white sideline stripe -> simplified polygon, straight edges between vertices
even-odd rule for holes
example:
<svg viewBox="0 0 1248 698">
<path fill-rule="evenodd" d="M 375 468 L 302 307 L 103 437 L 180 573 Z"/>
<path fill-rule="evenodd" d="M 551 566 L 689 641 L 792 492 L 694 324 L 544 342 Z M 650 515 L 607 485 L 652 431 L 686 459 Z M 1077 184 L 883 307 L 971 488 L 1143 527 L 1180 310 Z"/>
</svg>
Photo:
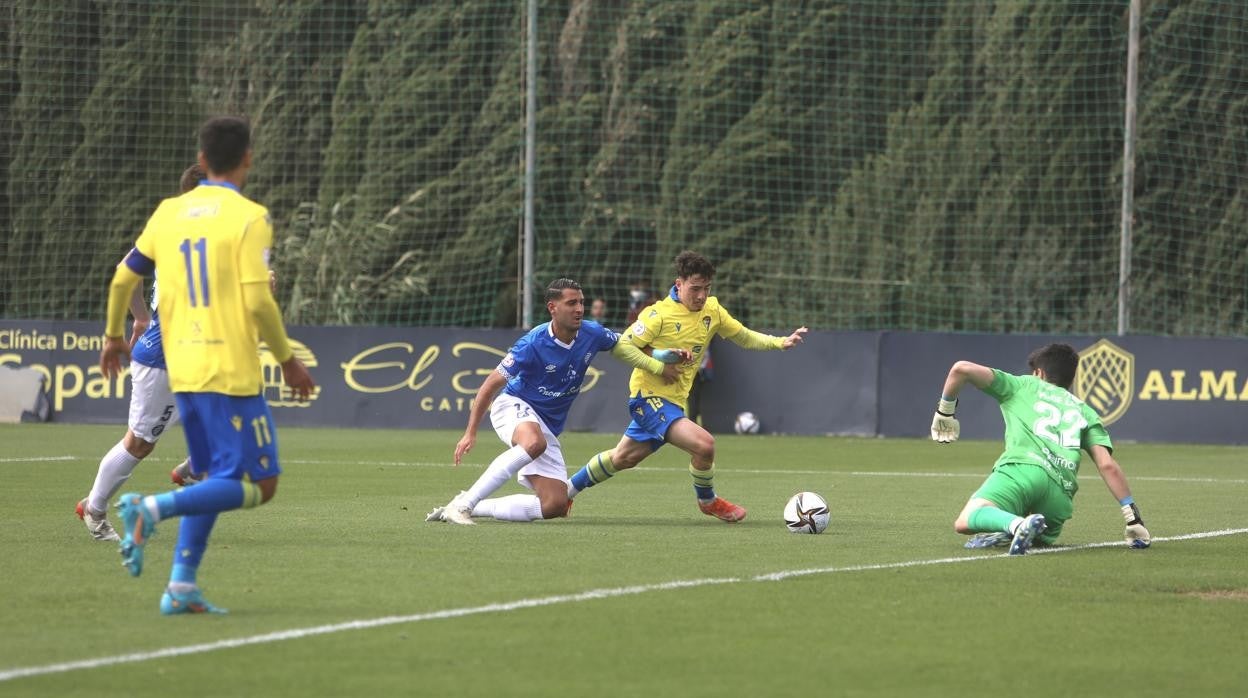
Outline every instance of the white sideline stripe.
<svg viewBox="0 0 1248 698">
<path fill-rule="evenodd" d="M 651 592 L 747 582 L 769 582 L 810 575 L 883 570 L 1000 559 L 1010 557 L 1004 553 L 999 555 L 972 555 L 900 562 L 783 571 L 747 577 L 707 578 L 592 590 L 571 594 L 542 597 L 401 616 L 391 616 L 286 630 L 252 636 L 191 645 L 38 666 L 14 668 L 0 671 L 0 682 L 21 678 L 133 663 L 163 658 L 190 655 L 356 630 L 541 607 L 559 604 L 637 595 Z M 1155 538 L 1155 543 L 1203 539 L 1248 533 L 1248 527 Z M 1034 550 L 1035 554 L 1049 554 L 1096 548 L 1124 546 L 1122 540 L 1073 546 Z"/>
<path fill-rule="evenodd" d="M 776 581 L 799 576 L 845 572 L 881 570 L 995 559 L 1008 558 L 1008 552 L 997 555 L 953 557 L 905 562 L 841 567 L 834 567 L 784 571 L 754 577 L 752 581 Z M 1152 538 L 1153 542 L 1170 542 L 1203 539 L 1248 533 L 1248 528 L 1226 529 L 1173 536 Z M 1117 547 L 1125 547 L 1125 543 L 1121 540 L 1059 547 L 1034 549 L 1027 554 L 1051 554 L 1098 548 Z"/>
<path fill-rule="evenodd" d="M 720 467 L 718 472 L 758 475 L 796 475 L 874 477 L 953 478 L 984 479 L 988 473 L 909 472 L 808 470 L 792 469 L 757 469 Z M 406 461 L 373 461 L 321 459 L 283 459 L 281 462 L 298 465 L 350 465 L 396 467 L 419 467 L 484 469 L 487 464 L 464 464 L 458 467 L 448 462 Z M 1225 479 L 1206 477 L 1136 476 L 1128 478 L 1133 481 L 1220 484 L 1248 484 L 1248 479 Z M 18 458 L 0 458 L 0 463 L 10 463 L 89 460 L 95 457 L 65 456 Z M 684 468 L 634 467 L 634 471 L 655 472 L 685 473 Z M 167 457 L 151 456 L 144 460 L 152 462 L 181 462 L 182 457 Z M 1098 481 L 1099 476 L 1085 475 L 1077 478 L 1082 481 Z"/>
</svg>

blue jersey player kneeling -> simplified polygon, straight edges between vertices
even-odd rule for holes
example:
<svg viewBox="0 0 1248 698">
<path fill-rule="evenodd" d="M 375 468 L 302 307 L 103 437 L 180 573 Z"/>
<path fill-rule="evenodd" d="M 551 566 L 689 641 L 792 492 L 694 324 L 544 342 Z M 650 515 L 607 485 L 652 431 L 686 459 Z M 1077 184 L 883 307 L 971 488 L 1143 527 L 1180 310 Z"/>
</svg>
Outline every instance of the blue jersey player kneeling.
<svg viewBox="0 0 1248 698">
<path fill-rule="evenodd" d="M 465 433 L 455 447 L 454 461 L 457 466 L 475 444 L 477 431 L 487 409 L 496 434 L 510 448 L 495 458 L 471 487 L 429 514 L 425 520 L 473 525 L 472 517 L 490 517 L 503 521 L 529 521 L 566 516 L 570 505 L 567 470 L 558 437 L 592 360 L 598 352 L 608 351 L 619 360 L 671 383 L 677 381 L 680 371 L 676 363 L 690 359 L 687 353 L 674 352 L 664 357 L 669 363 L 648 356 L 614 332 L 591 320 L 585 320 L 584 296 L 579 283 L 563 277 L 551 283 L 544 295 L 551 320 L 538 326 L 519 339 L 477 391 Z M 519 482 L 534 493 L 485 499 L 511 478 L 518 475 Z"/>
</svg>

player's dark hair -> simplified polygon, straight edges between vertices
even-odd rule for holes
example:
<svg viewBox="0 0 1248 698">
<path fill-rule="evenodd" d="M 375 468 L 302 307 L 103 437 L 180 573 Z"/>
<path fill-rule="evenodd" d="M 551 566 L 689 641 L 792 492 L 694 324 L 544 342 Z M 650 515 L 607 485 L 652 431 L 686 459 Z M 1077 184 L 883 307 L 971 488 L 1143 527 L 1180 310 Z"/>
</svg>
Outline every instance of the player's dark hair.
<svg viewBox="0 0 1248 698">
<path fill-rule="evenodd" d="M 546 303 L 559 300 L 562 296 L 563 290 L 570 289 L 579 291 L 583 289 L 576 281 L 566 278 L 560 278 L 553 281 L 547 288 L 544 295 Z"/>
<path fill-rule="evenodd" d="M 1068 390 L 1073 383 L 1079 363 L 1079 356 L 1076 350 L 1068 344 L 1055 343 L 1044 346 L 1032 352 L 1028 358 L 1028 365 L 1032 370 L 1039 369 L 1043 370 L 1047 381 Z"/>
<path fill-rule="evenodd" d="M 199 131 L 199 147 L 207 162 L 208 168 L 214 175 L 223 175 L 231 172 L 238 168 L 251 145 L 250 127 L 246 120 L 236 116 L 218 116 L 210 119 L 202 125 Z"/>
<path fill-rule="evenodd" d="M 206 178 L 206 174 L 202 168 L 196 163 L 191 165 L 185 169 L 181 176 L 179 184 L 179 193 L 186 193 L 197 187 L 200 181 Z"/>
<path fill-rule="evenodd" d="M 695 275 L 699 275 L 709 280 L 713 278 L 715 273 L 715 267 L 708 259 L 697 253 L 690 251 L 683 251 L 674 259 L 674 265 L 677 278 L 688 278 Z"/>
</svg>

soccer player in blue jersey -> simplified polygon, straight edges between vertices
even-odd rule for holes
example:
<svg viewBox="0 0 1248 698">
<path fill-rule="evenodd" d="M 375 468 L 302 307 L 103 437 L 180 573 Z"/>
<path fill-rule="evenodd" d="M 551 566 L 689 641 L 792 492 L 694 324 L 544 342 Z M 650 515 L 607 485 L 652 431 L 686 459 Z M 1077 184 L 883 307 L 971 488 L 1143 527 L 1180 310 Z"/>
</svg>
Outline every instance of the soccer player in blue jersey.
<svg viewBox="0 0 1248 698">
<path fill-rule="evenodd" d="M 208 176 L 193 191 L 161 202 L 124 262 L 118 266 L 110 288 L 106 332 L 99 365 L 106 376 L 116 376 L 128 348 L 122 335 L 126 300 L 144 275 L 160 270 L 158 299 L 169 380 L 182 421 L 191 459 L 207 477 L 196 486 L 156 495 L 122 494 L 117 505 L 123 526 L 120 548 L 124 564 L 134 577 L 142 573 L 144 547 L 163 519 L 182 517 L 170 580 L 159 605 L 163 614 L 225 612 L 204 600 L 197 581 L 198 568 L 219 512 L 258 506 L 274 497 L 280 470 L 274 424 L 263 394 L 257 345 L 262 337 L 282 367 L 284 381 L 303 400 L 315 386 L 309 374 L 293 353 L 271 291 L 268 263 L 273 234 L 267 209 L 240 194 L 252 161 L 249 124 L 238 117 L 215 117 L 201 126 L 199 162 Z"/>
<path fill-rule="evenodd" d="M 1079 366 L 1079 354 L 1068 344 L 1049 344 L 1034 351 L 1027 359 L 1032 375 L 1018 376 L 967 361 L 959 361 L 950 368 L 931 426 L 931 439 L 940 443 L 953 443 L 960 436 L 960 424 L 955 416 L 957 397 L 968 383 L 998 401 L 1005 424 L 1005 448 L 987 479 L 969 499 L 953 525 L 958 533 L 972 535 L 965 547 L 978 548 L 1009 544 L 1009 555 L 1023 555 L 1036 542 L 1052 545 L 1073 513 L 1073 499 L 1078 489 L 1078 471 L 1082 450 L 1088 452 L 1104 482 L 1119 504 L 1126 523 L 1124 538 L 1132 548 L 1148 548 L 1152 536 L 1144 526 L 1123 471 L 1112 455 L 1113 444 L 1097 412 L 1069 391 Z"/>
<path fill-rule="evenodd" d="M 473 525 L 472 517 L 491 517 L 503 521 L 528 521 L 566 516 L 569 505 L 567 471 L 558 437 L 592 360 L 602 350 L 660 381 L 674 381 L 679 374 L 677 362 L 689 356 L 674 353 L 670 356 L 649 357 L 599 323 L 586 319 L 583 290 L 576 282 L 562 277 L 546 288 L 545 301 L 552 320 L 537 326 L 518 340 L 480 387 L 473 403 L 465 433 L 455 447 L 455 465 L 474 447 L 477 431 L 488 408 L 496 435 L 511 448 L 496 457 L 474 484 L 443 507 L 435 508 L 425 520 Z M 485 498 L 517 474 L 520 483 L 534 492 L 491 499 Z"/>
<path fill-rule="evenodd" d="M 704 256 L 687 250 L 675 258 L 675 284 L 666 297 L 643 312 L 629 331 L 628 341 L 639 347 L 651 347 L 656 354 L 679 350 L 692 358 L 682 363 L 679 381 L 662 385 L 643 372 L 634 371 L 631 377 L 629 409 L 632 420 L 616 447 L 596 455 L 572 477 L 569 496 L 607 480 L 619 471 L 633 467 L 666 443 L 671 443 L 691 455 L 690 471 L 699 508 L 704 513 L 727 522 L 737 522 L 746 517 L 746 509 L 716 495 L 713 484 L 715 448 L 714 437 L 686 415 L 686 403 L 695 374 L 712 337 L 718 335 L 744 348 L 754 350 L 787 350 L 801 343 L 808 328 L 802 326 L 786 337 L 766 335 L 750 330 L 730 315 L 710 291 L 715 268 Z"/>
<path fill-rule="evenodd" d="M 78 502 L 75 512 L 95 540 L 119 542 L 120 538 L 106 516 L 108 502 L 129 478 L 139 463 L 150 454 L 166 428 L 178 420 L 175 402 L 168 382 L 154 288 L 151 313 L 146 309 L 141 286 L 136 286 L 129 305 L 134 321 L 129 345 L 131 352 L 131 392 L 127 430 L 122 440 L 112 447 L 100 462 L 92 488 L 87 497 Z M 185 193 L 195 188 L 206 175 L 197 163 L 184 170 L 180 180 L 179 193 Z M 175 467 L 171 475 L 178 484 L 192 484 L 196 479 L 189 474 L 190 458 Z"/>
</svg>

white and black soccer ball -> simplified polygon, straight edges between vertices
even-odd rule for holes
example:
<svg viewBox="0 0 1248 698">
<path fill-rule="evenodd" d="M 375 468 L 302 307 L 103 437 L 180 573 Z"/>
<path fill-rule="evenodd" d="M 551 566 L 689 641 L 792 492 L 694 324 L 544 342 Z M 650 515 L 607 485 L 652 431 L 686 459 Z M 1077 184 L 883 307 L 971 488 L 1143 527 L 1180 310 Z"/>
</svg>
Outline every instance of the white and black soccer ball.
<svg viewBox="0 0 1248 698">
<path fill-rule="evenodd" d="M 789 532 L 798 533 L 817 534 L 823 532 L 828 526 L 830 519 L 830 511 L 826 500 L 819 494 L 812 492 L 799 492 L 791 497 L 785 505 L 783 515 Z"/>
<path fill-rule="evenodd" d="M 757 417 L 751 412 L 746 411 L 738 414 L 734 423 L 734 431 L 739 434 L 755 434 L 760 432 L 761 425 Z"/>
</svg>

